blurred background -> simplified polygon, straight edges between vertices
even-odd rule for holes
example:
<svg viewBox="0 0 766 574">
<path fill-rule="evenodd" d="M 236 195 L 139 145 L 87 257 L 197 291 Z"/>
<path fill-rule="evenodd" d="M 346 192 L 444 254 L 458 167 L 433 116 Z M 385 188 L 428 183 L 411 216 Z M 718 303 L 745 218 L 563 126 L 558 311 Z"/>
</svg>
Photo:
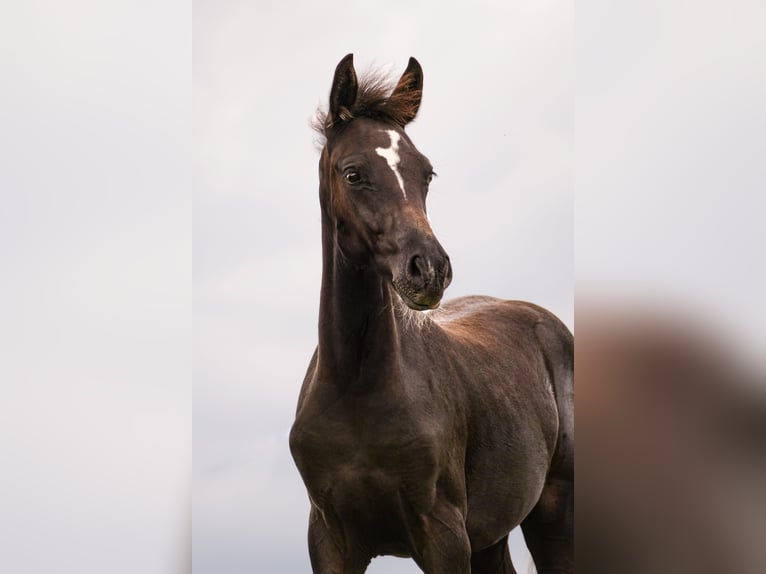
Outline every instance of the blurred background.
<svg viewBox="0 0 766 574">
<path fill-rule="evenodd" d="M 766 530 L 766 417 L 766 237 L 762 220 L 766 202 L 766 108 L 766 42 L 758 24 L 766 14 L 762 3 L 737 1 L 728 3 L 647 2 L 630 6 L 604 2 L 578 2 L 575 108 L 575 216 L 577 337 L 576 354 L 577 416 L 577 562 L 579 571 L 593 573 L 733 572 L 747 574 L 766 571 L 763 535 Z"/>
<path fill-rule="evenodd" d="M 425 91 L 420 116 L 407 130 L 438 171 L 428 202 L 436 234 L 454 261 L 456 279 L 446 295 L 477 293 L 532 300 L 551 309 L 574 329 L 573 285 L 577 285 L 578 565 L 586 572 L 765 572 L 762 533 L 766 531 L 764 389 L 766 113 L 764 7 L 756 1 L 649 2 L 628 6 L 601 1 L 477 2 L 463 8 L 416 1 L 379 5 L 254 2 L 111 2 L 34 0 L 0 7 L 0 355 L 0 433 L 4 465 L 0 478 L 0 570 L 10 572 L 191 572 L 206 572 L 306 572 L 306 495 L 288 453 L 286 439 L 300 382 L 315 341 L 320 264 L 315 137 L 307 126 L 314 109 L 325 102 L 336 61 L 353 50 L 358 70 L 378 64 L 398 76 L 412 55 L 425 67 Z M 370 572 L 415 572 L 412 562 L 392 558 L 374 560 Z M 523 543 L 517 535 L 511 547 L 519 572 L 529 571 Z"/>
</svg>

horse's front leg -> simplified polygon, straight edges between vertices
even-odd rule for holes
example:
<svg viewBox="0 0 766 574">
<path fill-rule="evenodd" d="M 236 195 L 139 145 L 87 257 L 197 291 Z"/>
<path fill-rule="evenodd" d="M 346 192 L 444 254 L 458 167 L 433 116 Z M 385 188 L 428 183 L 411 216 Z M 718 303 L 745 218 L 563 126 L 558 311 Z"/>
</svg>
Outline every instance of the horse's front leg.
<svg viewBox="0 0 766 574">
<path fill-rule="evenodd" d="M 456 507 L 446 504 L 436 506 L 430 514 L 420 516 L 411 532 L 416 547 L 412 557 L 426 574 L 470 574 L 471 548 L 465 525 L 465 520 L 462 514 Z"/>
<path fill-rule="evenodd" d="M 326 523 L 326 519 L 318 509 L 312 505 L 309 521 L 308 536 L 309 553 L 313 574 L 361 574 L 365 572 L 371 558 L 362 556 L 358 549 L 346 542 L 339 525 L 333 529 L 335 525 Z"/>
</svg>

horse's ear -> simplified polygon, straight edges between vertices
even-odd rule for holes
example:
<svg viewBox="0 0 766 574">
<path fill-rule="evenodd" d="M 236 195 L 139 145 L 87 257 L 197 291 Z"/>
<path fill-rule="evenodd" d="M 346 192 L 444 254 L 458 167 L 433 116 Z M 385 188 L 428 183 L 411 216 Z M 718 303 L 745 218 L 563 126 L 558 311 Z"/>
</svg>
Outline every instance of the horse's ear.
<svg viewBox="0 0 766 574">
<path fill-rule="evenodd" d="M 343 58 L 336 67 L 332 86 L 330 94 L 329 111 L 329 118 L 330 122 L 343 121 L 351 119 L 351 109 L 357 97 L 358 83 L 353 64 L 353 54 L 351 53 Z"/>
<path fill-rule="evenodd" d="M 410 57 L 407 67 L 398 82 L 389 99 L 403 103 L 401 122 L 402 127 L 411 121 L 416 117 L 421 102 L 423 83 L 423 71 L 421 66 L 415 58 Z"/>
</svg>

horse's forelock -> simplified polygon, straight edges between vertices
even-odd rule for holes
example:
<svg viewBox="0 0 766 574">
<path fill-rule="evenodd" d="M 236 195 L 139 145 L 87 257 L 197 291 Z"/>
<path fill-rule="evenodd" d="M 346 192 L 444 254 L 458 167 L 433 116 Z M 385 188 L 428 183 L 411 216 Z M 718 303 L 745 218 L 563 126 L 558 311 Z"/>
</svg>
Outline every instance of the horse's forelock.
<svg viewBox="0 0 766 574">
<path fill-rule="evenodd" d="M 356 100 L 351 108 L 343 108 L 339 118 L 332 118 L 324 108 L 318 108 L 311 123 L 312 127 L 322 138 L 321 144 L 324 145 L 331 129 L 342 122 L 357 118 L 367 118 L 390 122 L 403 126 L 417 113 L 421 95 L 419 91 L 408 91 L 397 93 L 393 93 L 397 81 L 387 73 L 377 70 L 366 73 L 360 80 L 358 92 Z"/>
</svg>

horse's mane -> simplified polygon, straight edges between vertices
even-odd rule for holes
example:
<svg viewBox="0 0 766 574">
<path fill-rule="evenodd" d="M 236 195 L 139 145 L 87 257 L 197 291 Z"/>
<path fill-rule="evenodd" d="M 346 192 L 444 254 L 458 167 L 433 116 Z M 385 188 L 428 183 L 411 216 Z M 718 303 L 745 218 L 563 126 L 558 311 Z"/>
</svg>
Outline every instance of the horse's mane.
<svg viewBox="0 0 766 574">
<path fill-rule="evenodd" d="M 366 73 L 359 79 L 358 93 L 354 104 L 349 108 L 343 107 L 337 117 L 332 117 L 325 109 L 319 108 L 316 112 L 311 124 L 313 129 L 325 140 L 333 126 L 355 118 L 369 118 L 382 121 L 392 122 L 403 126 L 416 114 L 419 106 L 421 95 L 420 91 L 412 90 L 401 90 L 397 93 L 393 93 L 397 82 L 389 75 L 379 70 L 374 70 Z"/>
</svg>

